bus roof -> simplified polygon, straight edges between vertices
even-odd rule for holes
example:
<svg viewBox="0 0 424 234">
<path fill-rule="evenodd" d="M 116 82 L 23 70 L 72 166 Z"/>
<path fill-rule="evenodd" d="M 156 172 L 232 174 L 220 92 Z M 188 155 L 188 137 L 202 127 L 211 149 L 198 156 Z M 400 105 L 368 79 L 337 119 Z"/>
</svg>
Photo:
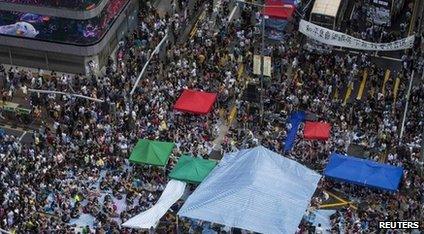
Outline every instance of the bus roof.
<svg viewBox="0 0 424 234">
<path fill-rule="evenodd" d="M 336 17 L 338 11 L 342 0 L 315 0 L 311 14 L 319 14 L 327 16 Z"/>
</svg>

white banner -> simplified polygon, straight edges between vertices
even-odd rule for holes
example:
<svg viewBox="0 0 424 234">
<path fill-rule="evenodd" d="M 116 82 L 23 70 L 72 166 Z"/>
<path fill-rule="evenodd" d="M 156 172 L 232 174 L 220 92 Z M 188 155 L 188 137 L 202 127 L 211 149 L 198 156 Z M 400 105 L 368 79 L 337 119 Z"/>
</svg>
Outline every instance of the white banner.
<svg viewBox="0 0 424 234">
<path fill-rule="evenodd" d="M 154 205 L 149 209 L 137 215 L 123 223 L 122 226 L 125 227 L 139 229 L 148 229 L 152 227 L 156 227 L 159 221 L 165 214 L 172 205 L 181 198 L 184 193 L 187 183 L 175 180 L 170 180 L 164 190 L 161 196 L 155 205 Z"/>
<path fill-rule="evenodd" d="M 254 55 L 253 66 L 253 73 L 256 75 L 261 75 L 261 56 L 259 55 Z M 264 56 L 264 66 L 263 70 L 264 74 L 262 75 L 266 76 L 271 77 L 271 57 L 267 56 Z"/>
<path fill-rule="evenodd" d="M 322 43 L 334 46 L 338 46 L 343 47 L 361 50 L 376 51 L 391 51 L 402 50 L 410 48 L 413 46 L 415 37 L 413 35 L 393 42 L 387 43 L 374 43 L 365 41 L 348 35 L 343 33 L 332 30 L 316 25 L 304 20 L 300 20 L 299 31 L 300 32 L 308 37 L 316 40 Z"/>
</svg>

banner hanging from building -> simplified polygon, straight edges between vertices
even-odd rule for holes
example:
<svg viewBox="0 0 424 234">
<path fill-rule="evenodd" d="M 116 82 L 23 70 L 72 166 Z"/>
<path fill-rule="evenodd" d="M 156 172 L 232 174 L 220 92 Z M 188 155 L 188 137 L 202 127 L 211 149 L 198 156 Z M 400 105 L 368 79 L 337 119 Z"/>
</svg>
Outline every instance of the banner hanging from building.
<svg viewBox="0 0 424 234">
<path fill-rule="evenodd" d="M 348 35 L 343 33 L 332 30 L 316 25 L 304 20 L 300 20 L 299 31 L 300 32 L 308 37 L 316 40 L 322 43 L 334 46 L 338 46 L 343 47 L 361 50 L 376 51 L 392 51 L 408 49 L 414 46 L 414 35 L 412 36 L 388 43 L 374 43 L 365 41 Z"/>
</svg>

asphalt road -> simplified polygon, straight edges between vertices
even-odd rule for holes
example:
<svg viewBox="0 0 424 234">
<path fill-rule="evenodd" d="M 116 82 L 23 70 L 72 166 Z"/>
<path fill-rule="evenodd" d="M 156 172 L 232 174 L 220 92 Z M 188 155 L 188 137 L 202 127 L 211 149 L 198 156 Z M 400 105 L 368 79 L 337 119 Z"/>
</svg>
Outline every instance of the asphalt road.
<svg viewBox="0 0 424 234">
<path fill-rule="evenodd" d="M 27 130 L 24 129 L 19 127 L 11 126 L 6 123 L 0 122 L 0 128 L 4 130 L 5 130 L 6 134 L 15 136 L 16 138 L 20 138 L 21 143 L 28 144 L 32 143 L 33 142 L 32 131 L 27 129 Z"/>
</svg>

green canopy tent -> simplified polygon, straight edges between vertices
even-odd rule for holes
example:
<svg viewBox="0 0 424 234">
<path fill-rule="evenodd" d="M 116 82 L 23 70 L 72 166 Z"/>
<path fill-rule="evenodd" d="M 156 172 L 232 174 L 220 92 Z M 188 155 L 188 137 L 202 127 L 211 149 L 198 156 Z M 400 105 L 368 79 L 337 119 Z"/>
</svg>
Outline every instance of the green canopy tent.
<svg viewBox="0 0 424 234">
<path fill-rule="evenodd" d="M 174 143 L 168 142 L 155 141 L 144 139 L 140 139 L 137 143 L 132 152 L 129 159 L 130 162 L 138 164 L 144 164 L 160 166 L 165 166 L 168 162 L 169 157 L 175 145 Z"/>
<path fill-rule="evenodd" d="M 202 182 L 205 177 L 209 174 L 216 165 L 216 162 L 208 160 L 197 158 L 192 157 L 188 155 L 182 155 L 178 162 L 169 175 L 170 178 L 182 181 L 189 183 L 193 183 L 198 184 Z"/>
</svg>

